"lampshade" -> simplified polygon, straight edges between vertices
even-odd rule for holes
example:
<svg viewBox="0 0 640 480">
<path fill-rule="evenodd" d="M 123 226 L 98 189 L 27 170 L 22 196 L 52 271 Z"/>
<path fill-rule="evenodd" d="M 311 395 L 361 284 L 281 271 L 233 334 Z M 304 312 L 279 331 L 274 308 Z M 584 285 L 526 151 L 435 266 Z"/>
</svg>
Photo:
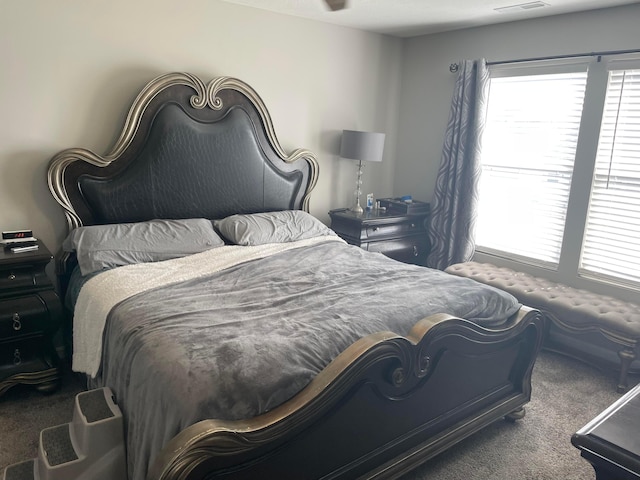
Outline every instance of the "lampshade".
<svg viewBox="0 0 640 480">
<path fill-rule="evenodd" d="M 378 133 L 347 130 L 343 130 L 340 153 L 340 157 L 351 159 L 377 162 L 381 162 L 383 154 L 385 135 L 384 133 Z"/>
<path fill-rule="evenodd" d="M 361 189 L 362 181 L 363 161 L 381 162 L 383 154 L 385 134 L 381 133 L 366 132 L 349 130 L 343 130 L 340 153 L 341 158 L 358 160 L 358 168 L 355 195 L 355 204 L 349 209 L 356 214 L 362 214 L 363 210 L 360 204 Z"/>
</svg>

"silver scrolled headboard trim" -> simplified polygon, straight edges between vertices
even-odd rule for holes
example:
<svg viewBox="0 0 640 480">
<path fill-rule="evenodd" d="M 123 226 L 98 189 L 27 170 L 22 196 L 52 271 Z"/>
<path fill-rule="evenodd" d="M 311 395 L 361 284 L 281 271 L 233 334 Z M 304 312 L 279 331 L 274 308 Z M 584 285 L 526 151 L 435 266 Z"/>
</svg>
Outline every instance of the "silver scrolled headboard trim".
<svg viewBox="0 0 640 480">
<path fill-rule="evenodd" d="M 256 108 L 264 125 L 268 141 L 277 155 L 286 163 L 292 163 L 300 159 L 306 160 L 310 170 L 309 181 L 301 203 L 302 209 L 309 211 L 309 197 L 318 180 L 319 168 L 317 157 L 311 151 L 304 149 L 296 149 L 287 154 L 278 141 L 270 115 L 263 101 L 254 89 L 241 80 L 231 77 L 216 77 L 207 85 L 194 75 L 183 72 L 176 72 L 160 76 L 148 83 L 137 96 L 128 112 L 122 132 L 110 151 L 103 156 L 83 148 L 72 148 L 61 151 L 51 159 L 48 171 L 48 184 L 54 199 L 63 207 L 69 230 L 82 226 L 82 220 L 73 207 L 64 183 L 65 170 L 71 164 L 77 161 L 83 161 L 99 167 L 105 167 L 121 156 L 131 143 L 137 132 L 144 112 L 153 99 L 162 91 L 175 85 L 184 85 L 192 88 L 195 92 L 190 99 L 191 106 L 196 109 L 210 108 L 214 110 L 223 109 L 223 100 L 217 95 L 224 90 L 236 90 L 249 99 Z"/>
</svg>

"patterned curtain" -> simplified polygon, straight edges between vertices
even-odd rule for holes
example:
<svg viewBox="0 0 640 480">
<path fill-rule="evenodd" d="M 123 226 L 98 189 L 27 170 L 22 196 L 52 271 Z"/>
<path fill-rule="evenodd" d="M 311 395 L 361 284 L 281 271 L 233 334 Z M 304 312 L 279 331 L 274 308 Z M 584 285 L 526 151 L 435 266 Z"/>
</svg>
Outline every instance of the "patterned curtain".
<svg viewBox="0 0 640 480">
<path fill-rule="evenodd" d="M 470 260 L 475 250 L 474 239 L 478 186 L 481 171 L 480 160 L 480 142 L 485 120 L 489 81 L 488 72 L 485 59 L 474 61 L 467 60 L 460 62 L 437 180 L 435 193 L 431 206 L 432 210 L 429 232 L 431 251 L 427 261 L 429 267 L 443 270 L 452 264 Z"/>
</svg>

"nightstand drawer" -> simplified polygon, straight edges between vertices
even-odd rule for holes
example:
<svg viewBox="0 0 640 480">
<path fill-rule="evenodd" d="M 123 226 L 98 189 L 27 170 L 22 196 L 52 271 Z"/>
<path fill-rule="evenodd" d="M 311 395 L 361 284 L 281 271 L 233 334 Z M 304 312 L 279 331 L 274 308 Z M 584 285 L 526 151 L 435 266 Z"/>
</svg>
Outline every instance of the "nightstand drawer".
<svg viewBox="0 0 640 480">
<path fill-rule="evenodd" d="M 33 267 L 29 266 L 30 267 L 17 267 L 10 269 L 0 271 L 0 290 L 18 288 L 31 287 L 37 284 L 37 280 L 35 275 Z"/>
<path fill-rule="evenodd" d="M 426 234 L 421 234 L 392 240 L 363 243 L 362 247 L 369 251 L 383 253 L 393 259 L 407 263 L 425 265 L 429 250 L 429 242 Z"/>
<path fill-rule="evenodd" d="M 38 360 L 41 348 L 41 341 L 35 341 L 32 339 L 28 341 L 26 340 L 0 344 L 0 373 L 4 370 L 11 370 L 17 368 L 23 371 L 21 367 L 25 367 L 29 364 L 35 362 L 42 363 Z"/>
<path fill-rule="evenodd" d="M 47 307 L 39 295 L 33 295 L 11 299 L 0 300 L 0 341 L 8 340 L 13 338 L 38 332 L 44 332 L 49 322 L 49 313 Z"/>
<path fill-rule="evenodd" d="M 424 225 L 424 218 L 420 217 L 415 219 L 414 221 L 408 221 L 400 223 L 389 224 L 371 225 L 367 226 L 364 237 L 370 240 L 395 237 L 400 237 L 426 231 Z"/>
</svg>

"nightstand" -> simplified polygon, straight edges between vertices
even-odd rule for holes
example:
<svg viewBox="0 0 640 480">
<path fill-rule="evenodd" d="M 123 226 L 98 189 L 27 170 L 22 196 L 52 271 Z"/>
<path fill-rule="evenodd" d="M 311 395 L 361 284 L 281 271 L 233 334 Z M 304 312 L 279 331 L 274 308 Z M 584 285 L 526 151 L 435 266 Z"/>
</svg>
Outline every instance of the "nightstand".
<svg viewBox="0 0 640 480">
<path fill-rule="evenodd" d="M 0 248 L 0 396 L 13 386 L 19 384 L 31 385 L 43 392 L 53 391 L 57 388 L 60 378 L 57 353 L 54 347 L 52 337 L 59 327 L 62 319 L 62 305 L 51 281 L 45 272 L 45 268 L 53 258 L 50 252 L 40 241 L 38 250 L 20 253 L 13 253 L 8 249 Z"/>
<path fill-rule="evenodd" d="M 337 209 L 329 212 L 331 220 L 331 228 L 342 238 L 349 243 L 369 251 L 380 252 L 394 259 L 407 263 L 425 265 L 430 248 L 427 231 L 428 213 L 412 214 L 395 213 L 391 211 L 373 210 L 358 214 L 346 209 Z"/>
</svg>

